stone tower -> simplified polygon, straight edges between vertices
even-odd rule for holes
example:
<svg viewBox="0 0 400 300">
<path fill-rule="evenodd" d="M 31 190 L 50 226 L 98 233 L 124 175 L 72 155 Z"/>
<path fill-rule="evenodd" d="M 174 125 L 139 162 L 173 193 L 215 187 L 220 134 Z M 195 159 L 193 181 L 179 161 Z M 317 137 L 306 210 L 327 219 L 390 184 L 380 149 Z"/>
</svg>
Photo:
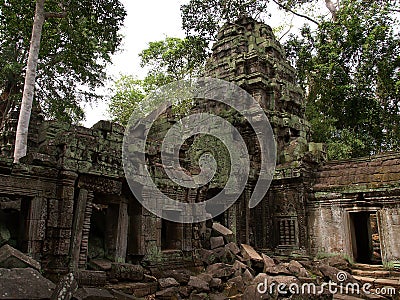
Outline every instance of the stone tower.
<svg viewBox="0 0 400 300">
<path fill-rule="evenodd" d="M 309 134 L 309 126 L 304 118 L 304 103 L 302 91 L 296 83 L 295 69 L 290 65 L 285 56 L 284 50 L 273 34 L 271 27 L 247 17 L 242 17 L 234 23 L 228 23 L 222 27 L 217 37 L 217 41 L 212 48 L 212 54 L 206 65 L 206 76 L 217 78 L 236 83 L 252 95 L 266 112 L 274 131 L 277 144 L 278 164 L 297 162 L 308 149 L 307 141 Z"/>
</svg>

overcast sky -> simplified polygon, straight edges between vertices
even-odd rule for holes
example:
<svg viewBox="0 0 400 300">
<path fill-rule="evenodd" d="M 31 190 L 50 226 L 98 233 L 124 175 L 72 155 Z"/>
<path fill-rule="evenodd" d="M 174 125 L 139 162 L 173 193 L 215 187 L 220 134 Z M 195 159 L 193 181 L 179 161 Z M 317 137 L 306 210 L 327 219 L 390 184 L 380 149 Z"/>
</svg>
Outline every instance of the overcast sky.
<svg viewBox="0 0 400 300">
<path fill-rule="evenodd" d="M 125 21 L 125 25 L 121 32 L 124 37 L 121 51 L 113 57 L 113 63 L 108 69 L 108 74 L 116 79 L 120 74 L 129 75 L 134 75 L 141 79 L 145 76 L 145 72 L 140 66 L 138 55 L 142 50 L 146 48 L 149 42 L 163 39 L 167 36 L 184 38 L 184 33 L 181 27 L 181 23 L 180 6 L 188 2 L 188 0 L 146 0 L 142 1 L 132 0 L 121 0 L 127 11 L 127 16 Z M 86 105 L 85 109 L 86 115 L 86 121 L 82 123 L 87 127 L 90 127 L 98 121 L 104 119 L 109 119 L 107 112 L 107 103 L 103 102 L 96 105 Z M 272 15 L 268 22 L 270 26 L 275 27 L 283 24 L 284 13 L 271 7 Z M 304 19 L 296 18 L 292 21 L 299 26 L 304 23 Z"/>
</svg>

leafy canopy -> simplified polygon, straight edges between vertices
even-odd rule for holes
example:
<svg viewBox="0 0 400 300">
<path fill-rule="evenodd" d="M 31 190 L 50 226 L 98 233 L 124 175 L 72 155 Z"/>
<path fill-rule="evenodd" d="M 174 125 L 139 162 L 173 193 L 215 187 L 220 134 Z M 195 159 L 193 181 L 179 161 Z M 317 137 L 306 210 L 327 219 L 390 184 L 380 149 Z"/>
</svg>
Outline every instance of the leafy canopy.
<svg viewBox="0 0 400 300">
<path fill-rule="evenodd" d="M 400 96 L 399 92 L 400 78 L 400 50 L 399 35 L 395 31 L 399 24 L 393 12 L 398 6 L 397 1 L 387 1 L 380 3 L 376 1 L 351 0 L 343 0 L 336 21 L 323 20 L 314 32 L 309 26 L 303 26 L 300 37 L 292 36 L 286 44 L 287 53 L 296 64 L 300 83 L 306 91 L 307 116 L 312 125 L 314 141 L 326 142 L 328 146 L 328 154 L 331 159 L 338 159 L 370 155 L 383 151 L 398 150 L 400 146 Z"/>
<path fill-rule="evenodd" d="M 43 30 L 36 81 L 35 99 L 40 102 L 43 111 L 47 117 L 76 122 L 84 118 L 84 113 L 79 103 L 101 99 L 95 88 L 102 87 L 106 78 L 105 65 L 111 61 L 111 57 L 117 50 L 121 42 L 121 36 L 117 33 L 123 24 L 126 13 L 121 3 L 117 0 L 70 0 L 66 3 L 54 0 L 46 0 L 45 5 L 45 10 L 59 16 L 46 19 Z M 36 2 L 27 0 L 0 0 L 0 112 L 5 115 L 8 110 L 18 107 L 21 97 L 23 88 L 25 71 L 32 29 L 32 25 Z M 65 16 L 60 15 L 65 12 Z"/>
<path fill-rule="evenodd" d="M 141 62 L 141 66 L 148 69 L 148 73 L 144 79 L 140 80 L 133 76 L 124 75 L 115 81 L 111 91 L 111 97 L 108 110 L 113 120 L 126 125 L 132 112 L 145 113 L 149 108 L 143 101 L 146 96 L 158 88 L 175 81 L 197 77 L 201 75 L 206 57 L 204 50 L 205 46 L 202 40 L 194 37 L 190 37 L 183 39 L 171 37 L 167 37 L 163 40 L 150 42 L 148 48 L 144 49 L 139 55 Z M 185 109 L 182 104 L 182 111 Z"/>
</svg>

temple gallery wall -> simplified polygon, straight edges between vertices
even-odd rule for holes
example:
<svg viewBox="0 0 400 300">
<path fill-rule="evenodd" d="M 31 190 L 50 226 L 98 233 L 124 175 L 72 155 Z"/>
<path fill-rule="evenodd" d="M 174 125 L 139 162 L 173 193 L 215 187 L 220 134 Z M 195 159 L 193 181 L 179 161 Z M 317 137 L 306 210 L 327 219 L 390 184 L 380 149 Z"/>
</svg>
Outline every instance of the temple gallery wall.
<svg viewBox="0 0 400 300">
<path fill-rule="evenodd" d="M 231 117 L 247 145 L 251 161 L 251 174 L 244 191 L 235 204 L 213 220 L 234 231 L 235 241 L 253 246 L 260 251 L 268 254 L 313 256 L 322 253 L 337 253 L 363 263 L 389 263 L 400 261 L 400 243 L 394 237 L 400 237 L 400 153 L 389 153 L 376 156 L 343 161 L 326 161 L 323 145 L 310 142 L 310 129 L 304 115 L 304 101 L 301 90 L 296 84 L 295 71 L 286 59 L 283 49 L 274 36 L 270 27 L 247 18 L 242 18 L 235 23 L 226 25 L 222 28 L 206 66 L 206 75 L 236 83 L 255 98 L 268 116 L 277 142 L 277 166 L 271 187 L 261 203 L 252 210 L 247 207 L 260 168 L 259 147 L 254 133 L 246 122 L 236 117 L 230 109 L 211 102 L 199 103 L 196 109 Z M 8 244 L 31 256 L 41 263 L 43 269 L 51 273 L 87 268 L 92 263 L 100 260 L 135 263 L 145 260 L 156 264 L 159 253 L 163 253 L 163 265 L 196 266 L 196 250 L 201 248 L 207 235 L 206 223 L 180 224 L 164 220 L 147 211 L 134 197 L 127 184 L 121 162 L 121 153 L 124 127 L 102 120 L 90 128 L 44 120 L 38 111 L 34 111 L 30 128 L 28 155 L 17 165 L 12 163 L 13 144 L 18 113 L 10 112 L 6 126 L 1 130 L 0 179 L 0 245 Z M 160 144 L 155 140 L 148 155 L 151 174 L 161 190 L 174 199 L 191 203 L 204 201 L 223 190 L 225 174 L 223 169 L 206 187 L 195 189 L 183 188 L 170 183 L 159 162 Z M 181 155 L 182 167 L 193 173 L 196 168 L 195 160 L 199 151 L 216 151 L 215 141 L 203 136 L 196 136 L 185 142 Z M 157 121 L 154 131 L 161 136 L 175 123 L 175 116 L 170 113 Z M 146 187 L 138 185 L 143 197 L 153 197 Z M 165 208 L 164 214 L 181 214 L 172 208 Z"/>
</svg>

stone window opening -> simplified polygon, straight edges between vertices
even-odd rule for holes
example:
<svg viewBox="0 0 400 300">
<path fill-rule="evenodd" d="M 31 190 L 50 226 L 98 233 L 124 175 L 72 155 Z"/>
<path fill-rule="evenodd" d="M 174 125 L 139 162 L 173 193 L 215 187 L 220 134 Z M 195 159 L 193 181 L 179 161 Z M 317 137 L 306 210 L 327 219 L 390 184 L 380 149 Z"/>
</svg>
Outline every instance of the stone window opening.
<svg viewBox="0 0 400 300">
<path fill-rule="evenodd" d="M 276 220 L 277 243 L 277 247 L 280 248 L 294 248 L 298 247 L 298 233 L 297 218 L 296 216 L 292 216 L 290 217 L 278 217 Z"/>
</svg>

